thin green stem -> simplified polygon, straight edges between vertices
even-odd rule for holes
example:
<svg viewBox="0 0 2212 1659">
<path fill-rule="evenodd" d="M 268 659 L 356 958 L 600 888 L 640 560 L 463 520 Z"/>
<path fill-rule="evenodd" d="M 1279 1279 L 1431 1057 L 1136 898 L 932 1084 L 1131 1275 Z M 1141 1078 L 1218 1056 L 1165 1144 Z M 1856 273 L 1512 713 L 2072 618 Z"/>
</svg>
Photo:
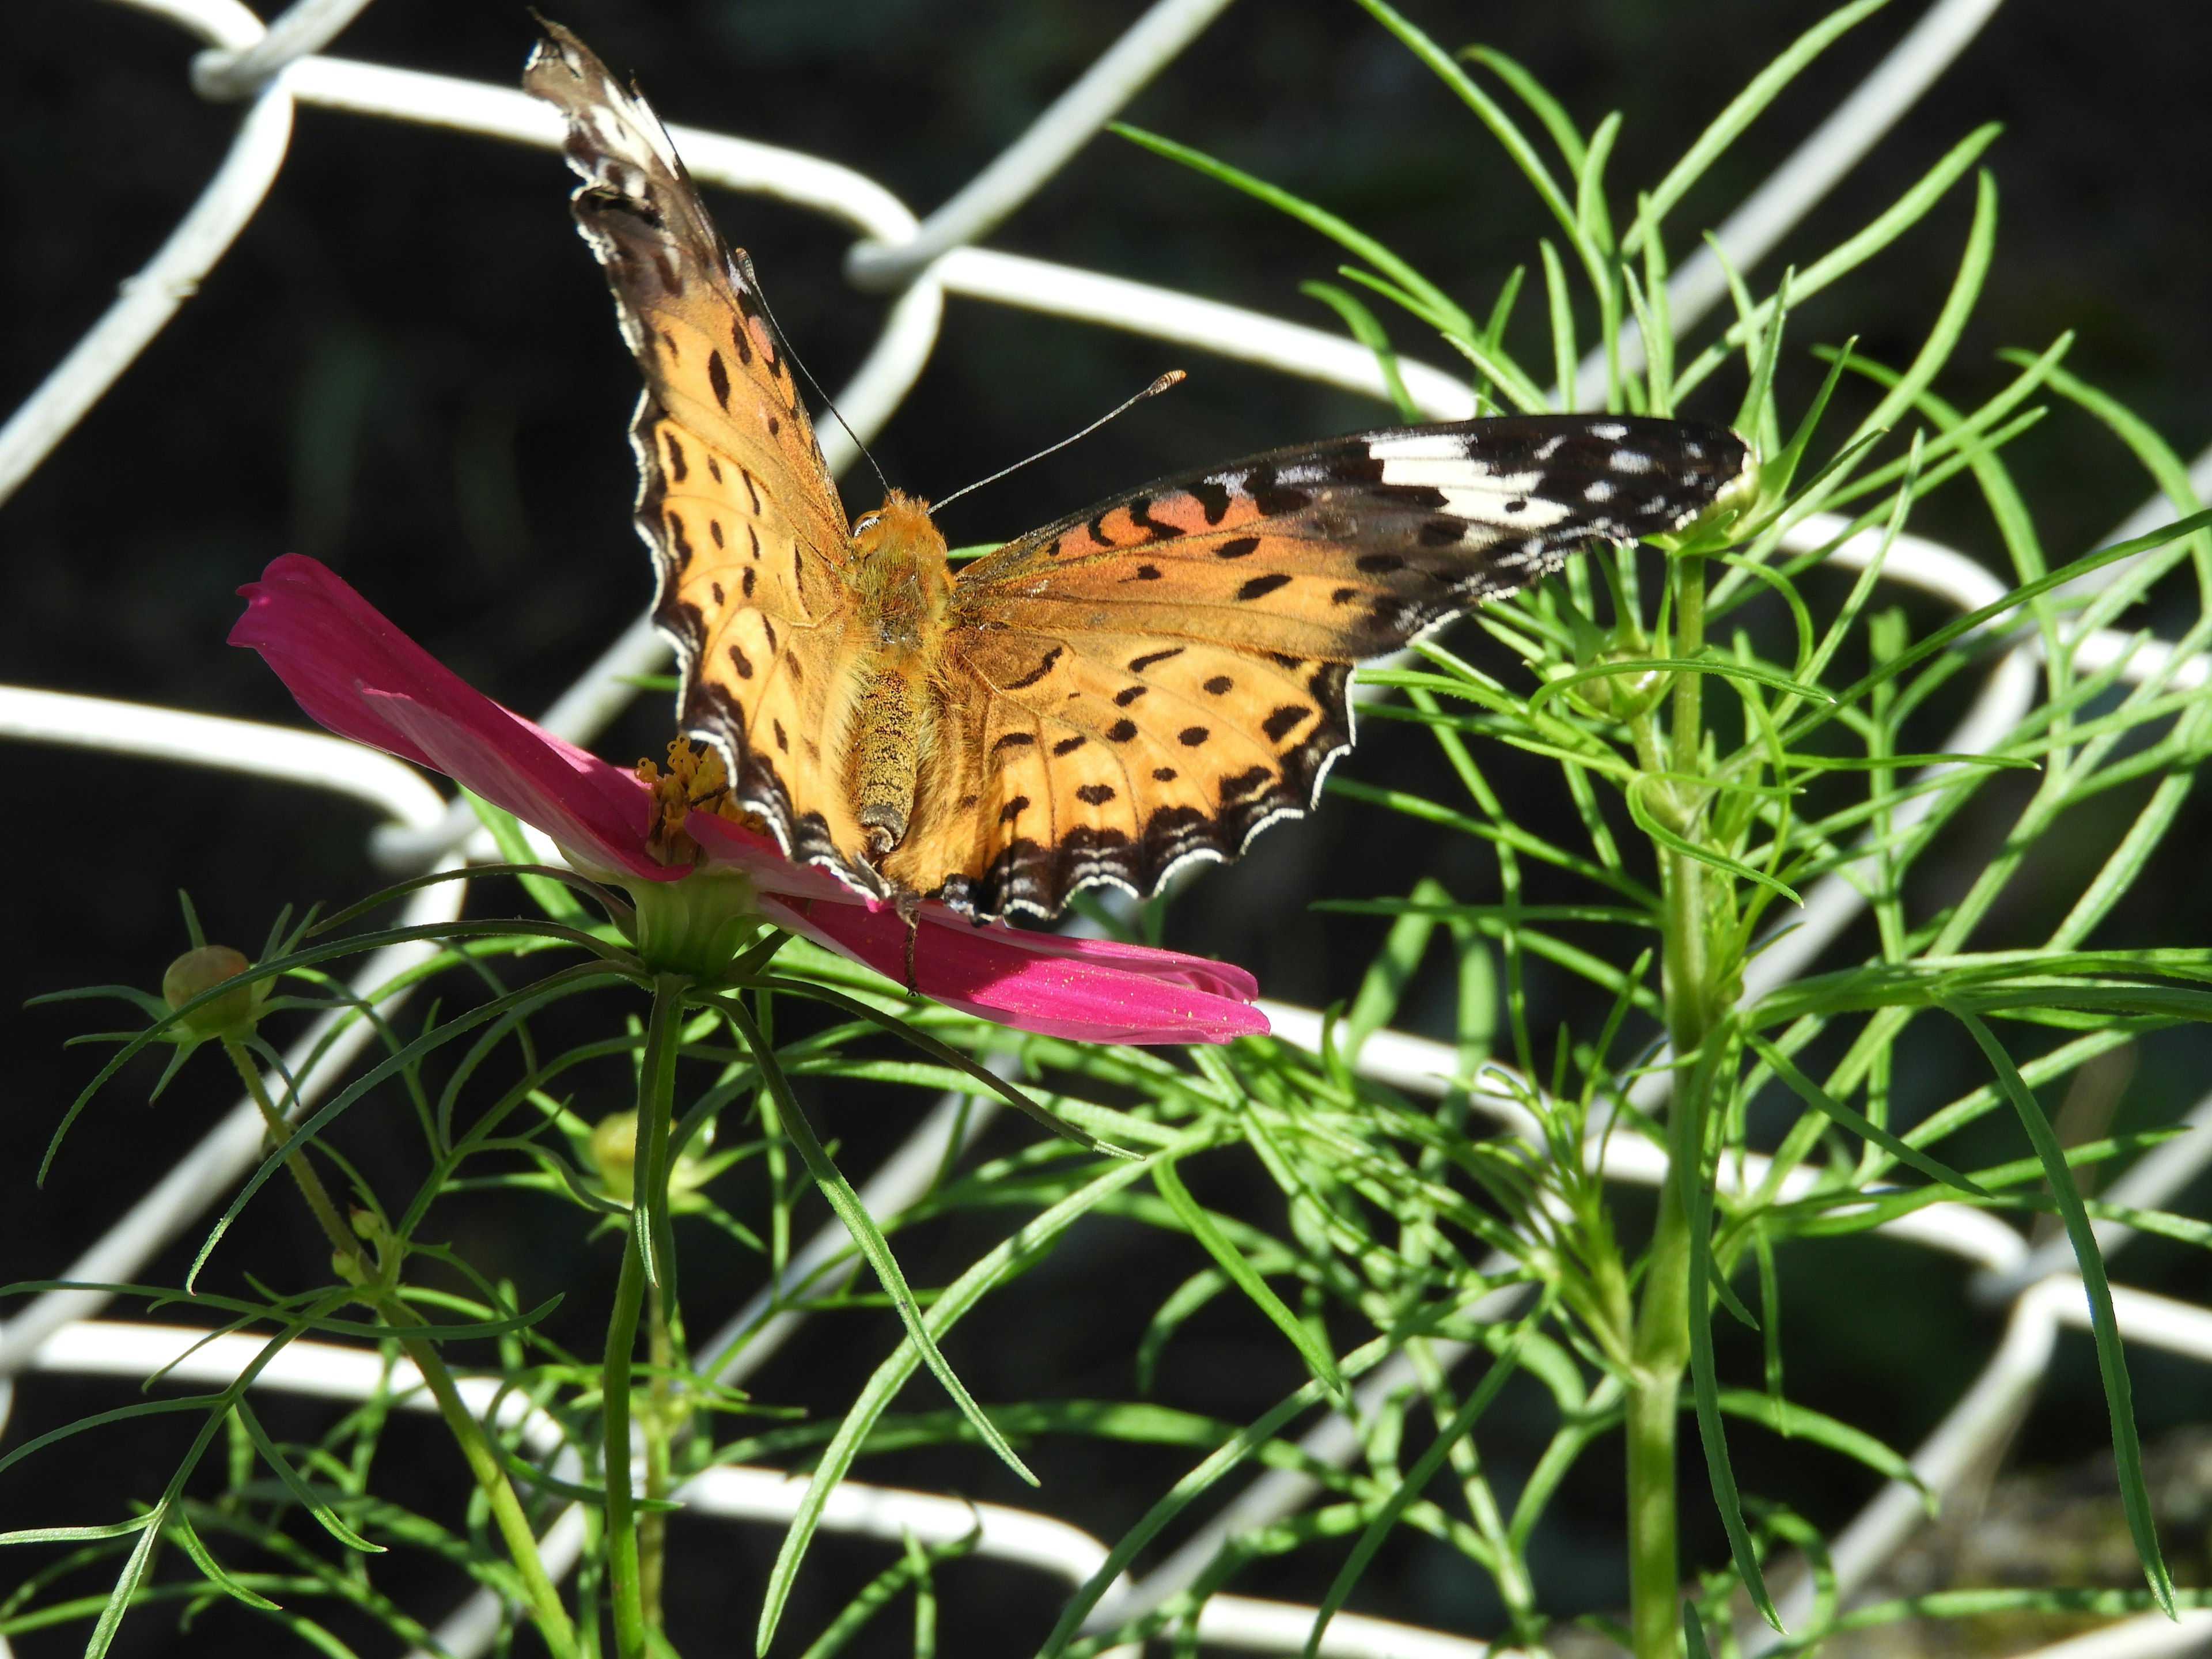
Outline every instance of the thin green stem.
<svg viewBox="0 0 2212 1659">
<path fill-rule="evenodd" d="M 362 1283 L 374 1275 L 374 1267 L 364 1261 L 360 1242 L 343 1218 L 302 1149 L 287 1158 L 286 1166 L 349 1278 L 356 1284 Z M 258 1068 L 241 1041 L 227 1036 L 221 1042 L 263 1117 L 273 1146 L 281 1146 L 292 1132 L 292 1125 L 279 1113 L 269 1094 Z"/>
<path fill-rule="evenodd" d="M 632 1353 L 645 1291 L 644 1260 L 639 1240 L 639 1224 L 634 1219 L 627 1236 L 603 1365 L 603 1453 L 609 1577 L 617 1653 L 623 1659 L 642 1659 L 647 1649 L 640 1553 L 632 1485 L 630 1374 Z"/>
<path fill-rule="evenodd" d="M 537 1538 L 481 1423 L 471 1413 L 434 1345 L 420 1339 L 402 1339 L 400 1346 L 421 1372 L 491 1510 L 493 1517 L 521 1579 L 540 1633 L 555 1659 L 578 1659 L 581 1650 L 576 1632 L 539 1555 Z M 380 1315 L 390 1324 L 396 1311 L 404 1317 L 404 1309 L 379 1306 Z"/>
<path fill-rule="evenodd" d="M 1632 1620 L 1636 1659 L 1675 1659 L 1679 1641 L 1676 1438 L 1681 1378 L 1690 1358 L 1690 1223 L 1678 1182 L 1664 1183 L 1635 1329 L 1626 1411 L 1626 1466 Z M 1681 853 L 1661 848 L 1663 913 L 1662 994 L 1671 1045 L 1677 1058 L 1696 1054 L 1710 1030 L 1714 1005 L 1711 867 Z M 1694 777 L 1702 770 L 1702 675 L 1680 672 L 1674 688 L 1668 768 L 1679 778 Z M 1676 562 L 1674 656 L 1690 658 L 1703 648 L 1704 560 L 1690 556 Z M 1695 1061 L 1678 1065 L 1669 1125 L 1672 1156 L 1694 1155 L 1703 1115 Z M 1699 805 L 1687 783 L 1674 782 L 1680 834 L 1694 840 Z"/>
<path fill-rule="evenodd" d="M 434 1343 L 416 1336 L 397 1339 L 424 1380 L 488 1504 L 520 1578 L 542 1637 L 555 1659 L 578 1659 L 580 1650 L 574 1628 L 538 1553 L 537 1537 L 483 1425 L 470 1411 Z M 384 1264 L 372 1262 L 302 1152 L 288 1158 L 287 1164 L 346 1275 L 386 1326 L 405 1327 L 418 1322 L 384 1274 Z M 277 1145 L 291 1130 L 267 1093 L 264 1081 L 242 1042 L 227 1037 L 222 1043 Z"/>
<path fill-rule="evenodd" d="M 1676 1430 L 1680 1381 L 1686 1359 L 1686 1323 L 1681 1325 L 1680 1357 L 1667 1364 L 1656 1352 L 1644 1354 L 1643 1340 L 1626 1400 L 1626 1466 L 1632 1626 L 1636 1659 L 1676 1659 L 1678 1628 L 1675 1622 L 1680 1579 L 1676 1526 Z M 1674 1324 L 1671 1319 L 1656 1318 L 1655 1299 L 1647 1291 L 1639 1337 Z M 1680 1206 L 1662 1189 L 1662 1221 L 1671 1206 L 1674 1232 L 1682 1232 Z M 1651 1269 L 1656 1279 L 1664 1263 L 1656 1242 Z M 1686 1263 L 1687 1251 L 1677 1247 L 1670 1253 Z"/>
<path fill-rule="evenodd" d="M 649 1283 L 658 1307 L 673 1290 L 672 1233 L 666 1222 L 670 1137 L 675 1068 L 688 976 L 664 972 L 656 975 L 640 1073 L 633 1206 L 603 1363 L 604 1475 L 606 1496 L 606 1537 L 617 1652 L 620 1659 L 644 1659 L 655 1616 L 664 1534 L 656 1525 L 641 1537 L 631 1465 L 632 1421 L 631 1372 L 639 1327 Z M 655 1425 L 647 1421 L 648 1441 Z"/>
<path fill-rule="evenodd" d="M 643 1421 L 646 1497 L 655 1504 L 668 1498 L 671 1484 L 671 1449 L 675 1393 L 671 1382 L 674 1355 L 668 1320 L 667 1300 L 661 1285 L 649 1287 L 647 1310 L 648 1353 L 653 1372 Z M 645 1619 L 651 1628 L 659 1628 L 662 1620 L 662 1595 L 665 1575 L 666 1512 L 656 1507 L 648 1509 L 639 1522 L 641 1596 Z"/>
</svg>

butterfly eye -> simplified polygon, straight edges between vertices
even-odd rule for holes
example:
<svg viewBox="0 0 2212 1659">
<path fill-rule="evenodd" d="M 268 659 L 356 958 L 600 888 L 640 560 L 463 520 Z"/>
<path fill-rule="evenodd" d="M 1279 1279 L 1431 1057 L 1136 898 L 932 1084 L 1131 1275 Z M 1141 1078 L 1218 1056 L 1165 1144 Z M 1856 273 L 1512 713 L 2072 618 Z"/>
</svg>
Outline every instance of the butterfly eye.
<svg viewBox="0 0 2212 1659">
<path fill-rule="evenodd" d="M 876 526 L 879 521 L 879 514 L 872 513 L 865 515 L 854 522 L 852 532 L 856 536 L 864 533 Z"/>
</svg>

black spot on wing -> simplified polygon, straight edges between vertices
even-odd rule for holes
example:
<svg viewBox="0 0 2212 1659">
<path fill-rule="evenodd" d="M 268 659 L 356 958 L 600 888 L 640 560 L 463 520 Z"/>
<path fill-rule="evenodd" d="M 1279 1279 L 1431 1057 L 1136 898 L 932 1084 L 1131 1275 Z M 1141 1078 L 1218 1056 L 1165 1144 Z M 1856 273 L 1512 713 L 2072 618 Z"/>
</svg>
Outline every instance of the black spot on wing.
<svg viewBox="0 0 2212 1659">
<path fill-rule="evenodd" d="M 1154 498 L 1140 495 L 1127 502 L 1127 509 L 1133 525 L 1142 532 L 1147 542 L 1173 539 L 1182 537 L 1185 532 L 1173 524 L 1152 519 L 1148 515 Z"/>
<path fill-rule="evenodd" d="M 1202 479 L 1186 486 L 1187 492 L 1200 503 L 1208 526 L 1218 525 L 1225 516 L 1231 499 L 1229 489 L 1216 478 Z"/>
<path fill-rule="evenodd" d="M 1064 653 L 1065 648 L 1058 644 L 1050 647 L 1044 653 L 1036 667 L 1023 678 L 1008 682 L 1005 689 L 1010 690 L 1024 689 L 1042 680 L 1051 672 L 1055 664 Z"/>
<path fill-rule="evenodd" d="M 1288 585 L 1292 577 L 1284 573 L 1275 572 L 1250 579 L 1239 587 L 1235 597 L 1238 601 L 1249 601 L 1263 597 Z"/>
</svg>

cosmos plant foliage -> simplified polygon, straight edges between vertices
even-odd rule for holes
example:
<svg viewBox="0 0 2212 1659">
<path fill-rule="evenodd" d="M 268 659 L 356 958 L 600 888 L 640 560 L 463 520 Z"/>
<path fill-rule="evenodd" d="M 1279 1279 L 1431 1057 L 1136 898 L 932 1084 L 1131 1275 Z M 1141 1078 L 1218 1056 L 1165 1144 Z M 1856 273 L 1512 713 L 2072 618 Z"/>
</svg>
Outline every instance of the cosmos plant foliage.
<svg viewBox="0 0 2212 1659">
<path fill-rule="evenodd" d="M 1067 1603 L 1043 1650 L 1091 1655 L 1139 1638 L 1190 1649 L 1207 1598 L 1258 1557 L 1289 1558 L 1311 1576 L 1315 1640 L 1395 1533 L 1439 1542 L 1505 1609 L 1498 1642 L 1542 1643 L 1551 1613 L 1529 1540 L 1571 1470 L 1623 1456 L 1626 1622 L 1607 1626 L 1640 1659 L 1735 1646 L 1735 1613 L 1776 1618 L 1769 1567 L 1802 1555 L 1815 1590 L 1784 1641 L 1900 1614 L 1839 1610 L 1819 1539 L 1784 1492 L 1739 1492 L 1730 1461 L 1743 1437 L 1784 1432 L 1894 1478 L 1903 1460 L 1859 1428 L 1790 1398 L 1776 1259 L 1807 1236 L 1850 1238 L 1923 1205 L 2056 1212 L 2087 1286 L 2122 1492 L 2146 1576 L 2107 1609 L 2176 1603 L 2151 1524 L 2112 1300 L 2077 1171 L 2136 1154 L 2143 1139 L 2062 1146 L 2045 1110 L 2081 1066 L 2141 1034 L 2212 1017 L 2212 951 L 2109 944 L 2110 920 L 2170 830 L 2211 738 L 2212 699 L 2179 677 L 2212 638 L 2212 520 L 2171 448 L 2064 363 L 2068 340 L 2008 355 L 2010 378 L 1978 407 L 1942 390 L 1994 256 L 1999 195 L 1972 133 L 1863 228 L 1760 290 L 1732 274 L 1732 314 L 1678 341 L 1666 313 L 1668 263 L 1695 240 L 1680 205 L 1790 80 L 1873 7 L 1841 10 L 1814 28 L 1632 201 L 1608 175 L 1620 124 L 1589 131 L 1510 59 L 1451 52 L 1371 0 L 1556 221 L 1526 271 L 1478 297 L 1466 272 L 1431 276 L 1315 204 L 1175 143 L 1126 136 L 1332 241 L 1348 262 L 1312 289 L 1404 392 L 1394 339 L 1449 351 L 1491 411 L 1557 411 L 1576 401 L 1580 362 L 1605 410 L 1730 422 L 1754 447 L 1757 489 L 1729 513 L 1641 549 L 1582 560 L 1382 670 L 1364 715 L 1426 729 L 1455 786 L 1437 799 L 1397 787 L 1355 755 L 1329 784 L 1364 809 L 1464 835 L 1486 872 L 1467 892 L 1425 879 L 1349 907 L 1389 919 L 1363 987 L 1314 1054 L 1278 1038 L 1176 1024 L 1206 998 L 1243 1008 L 1241 970 L 1146 957 L 1163 904 L 1092 919 L 1123 935 L 1077 969 L 1151 975 L 1164 1047 L 1087 1039 L 1052 1025 L 1057 993 L 1012 1009 L 971 994 L 920 1001 L 901 985 L 896 950 L 735 854 L 719 896 L 688 908 L 605 866 L 588 878 L 538 866 L 508 797 L 482 814 L 510 860 L 441 951 L 405 1020 L 379 1020 L 381 1057 L 281 1137 L 209 1236 L 201 1264 L 246 1205 L 307 1203 L 331 1249 L 314 1263 L 235 1263 L 245 1295 L 177 1285 L 129 1293 L 264 1339 L 373 1345 L 392 1362 L 385 1392 L 314 1440 L 280 1441 L 256 1415 L 251 1374 L 209 1393 L 170 1389 L 6 1453 L 0 1468 L 68 1458 L 72 1437 L 158 1414 L 175 1436 L 167 1481 L 109 1525 L 58 1527 L 9 1540 L 26 1563 L 0 1633 L 71 1625 L 97 1655 L 132 1620 L 200 1614 L 212 1603 L 281 1625 L 305 1647 L 380 1626 L 378 1640 L 426 1632 L 379 1588 L 386 1552 L 452 1563 L 501 1596 L 508 1618 L 556 1655 L 659 1653 L 669 1499 L 691 1473 L 719 1463 L 805 1471 L 808 1493 L 765 1582 L 729 1586 L 730 1616 L 824 1656 L 901 1596 L 915 1606 L 915 1652 L 933 1650 L 934 1571 L 957 1547 L 906 1553 L 818 1630 L 785 1630 L 791 1595 L 836 1482 L 918 1444 L 964 1447 L 1024 1473 L 1025 1452 L 1054 1436 L 1167 1448 L 1182 1469 Z M 1134 1352 L 1126 1399 L 971 1398 L 941 1346 L 954 1328 L 988 1332 L 997 1292 L 1101 1217 L 1170 1234 L 1191 1258 Z M 407 932 L 376 924 L 392 892 L 304 921 L 280 919 L 257 961 L 198 948 L 163 996 L 115 990 L 144 1018 L 58 1128 L 56 1157 L 87 1157 L 124 1061 L 155 1047 L 225 1057 L 283 1119 L 290 1085 L 264 1024 L 343 1005 L 342 963 Z M 761 1331 L 685 1306 L 678 1253 L 756 1257 L 781 1305 L 835 1320 L 847 1298 L 788 1275 L 793 1239 L 834 1211 L 902 1327 L 888 1346 L 849 1346 L 842 1416 L 799 1419 L 724 1381 Z M 2174 500 L 2179 521 L 2156 535 L 2078 556 L 2045 546 L 2006 446 L 2040 420 L 2102 436 Z M 980 1160 L 948 1167 L 922 1201 L 871 1217 L 811 1118 L 949 1094 L 988 1114 L 1002 1102 L 1034 1113 Z M 1970 215 L 1934 320 L 1907 361 L 1877 362 L 1840 338 L 1793 337 L 1792 307 L 1849 279 L 1946 203 Z M 441 1243 L 469 1206 L 523 1198 L 623 1241 L 604 1350 L 576 1346 L 605 1285 L 513 1285 Z M 2011 590 L 1940 627 L 1893 603 L 1881 566 L 1931 493 L 1984 507 Z M 1176 1389 L 1182 1345 L 1255 1307 L 1306 1379 L 1246 1422 L 1154 1404 Z M 1263 1465 L 1302 1468 L 1316 1500 L 1224 1541 L 1193 1576 L 1146 1606 L 1106 1595 Z M 427 1389 L 474 1497 L 447 1513 L 404 1508 L 384 1494 L 383 1431 L 394 1390 Z M 1438 1097 L 1405 1094 L 1363 1075 L 1361 1055 L 1410 998 L 1454 1008 L 1457 1064 Z M 2022 652 L 2041 680 L 2033 710 L 1982 748 L 1951 752 L 1945 735 L 1985 678 Z M 1786 974 L 1761 968 L 1798 905 L 1848 882 L 1868 923 Z M 2176 647 L 2146 673 L 2083 643 L 2148 597 L 2184 619 Z M 1510 1447 L 1528 1474 L 1510 1488 L 1486 1412 L 1516 1378 L 1550 1403 L 1543 1443 Z M 373 1116 L 378 1134 L 410 1137 L 419 1182 L 371 1182 L 342 1156 L 335 1132 Z M 1911 1044 L 1941 1042 L 1972 1055 L 1984 1079 L 1954 1100 L 1924 1099 L 1899 1066 Z M 2046 934 L 2025 945 L 1991 928 L 2025 872 L 2071 884 Z M 917 1230 L 994 1239 L 942 1285 L 914 1285 L 899 1265 Z M 1292 1443 L 1362 1385 L 1354 1455 L 1321 1464 Z M 553 1438 L 485 1427 L 457 1379 L 490 1375 Z M 1997 850 L 1960 889 L 1930 878 L 1931 854 L 1967 826 Z M 537 1540 L 572 1504 L 588 1522 L 573 1581 L 556 1583 Z M 1656 1214 L 1602 1170 L 1623 1147 L 1664 1156 Z M 1678 1507 L 1711 1504 L 1726 1530 L 1724 1558 L 1685 1562 Z M 1730 1376 L 1716 1358 L 1716 1321 L 1759 1330 L 1760 1377 Z M 675 811 L 605 834 L 718 836 Z M 2056 1592 L 1994 1591 L 1956 1608 L 2069 1604 Z M 595 1120 L 579 1109 L 617 1074 L 634 1103 Z M 2178 1215 L 2118 1217 L 2202 1244 L 2207 1229 Z M 1965 1168 L 1993 1121 L 2014 1156 Z M 1822 561 L 1849 538 L 1870 549 L 1838 577 Z M 1272 1189 L 1249 1213 L 1197 1194 Z"/>
</svg>

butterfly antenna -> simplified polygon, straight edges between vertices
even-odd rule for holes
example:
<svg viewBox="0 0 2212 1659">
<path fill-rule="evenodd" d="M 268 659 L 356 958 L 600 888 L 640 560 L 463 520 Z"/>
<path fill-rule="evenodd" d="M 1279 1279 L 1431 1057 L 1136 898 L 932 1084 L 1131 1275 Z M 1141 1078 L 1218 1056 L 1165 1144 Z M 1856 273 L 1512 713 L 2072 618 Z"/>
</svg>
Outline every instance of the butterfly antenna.
<svg viewBox="0 0 2212 1659">
<path fill-rule="evenodd" d="M 961 488 L 932 505 L 931 511 L 933 515 L 963 495 L 1003 478 L 1042 458 L 1073 444 L 1111 422 L 1139 403 L 1166 391 L 1187 379 L 1186 371 L 1175 368 L 1165 373 L 1112 410 L 1077 432 L 1008 467 Z"/>
<path fill-rule="evenodd" d="M 788 337 L 775 316 L 748 254 L 742 249 L 734 251 L 733 258 L 744 278 L 781 343 L 787 357 L 795 365 L 832 416 L 845 431 L 880 483 L 887 497 L 892 492 L 890 483 L 866 444 L 862 441 L 793 348 Z"/>
</svg>

